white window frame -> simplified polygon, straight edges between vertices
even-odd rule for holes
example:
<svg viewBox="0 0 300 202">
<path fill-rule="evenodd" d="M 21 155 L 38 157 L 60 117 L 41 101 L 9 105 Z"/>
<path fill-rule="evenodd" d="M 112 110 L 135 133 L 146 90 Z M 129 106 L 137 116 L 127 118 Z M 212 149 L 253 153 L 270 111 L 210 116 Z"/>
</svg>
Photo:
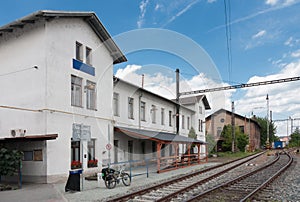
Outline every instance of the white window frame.
<svg viewBox="0 0 300 202">
<path fill-rule="evenodd" d="M 92 49 L 86 46 L 85 54 L 86 58 L 86 64 L 90 65 L 91 67 L 92 65 Z"/>
<path fill-rule="evenodd" d="M 83 44 L 77 41 L 76 40 L 75 50 L 75 54 L 76 60 L 82 61 L 83 63 Z"/>
<path fill-rule="evenodd" d="M 130 119 L 134 119 L 134 112 L 133 114 L 134 110 L 134 98 L 128 97 L 128 118 Z"/>
<path fill-rule="evenodd" d="M 114 116 L 119 116 L 119 93 L 114 92 L 113 95 L 113 110 Z"/>
<path fill-rule="evenodd" d="M 182 129 L 185 129 L 185 117 L 186 116 L 182 115 Z"/>
<path fill-rule="evenodd" d="M 157 106 L 153 105 L 151 107 L 151 115 L 152 123 L 155 124 L 156 122 L 156 107 Z"/>
<path fill-rule="evenodd" d="M 97 109 L 96 104 L 97 99 L 95 98 L 97 98 L 96 83 L 88 80 L 86 82 L 85 93 L 86 91 L 86 105 L 87 109 L 95 110 Z"/>
<path fill-rule="evenodd" d="M 165 109 L 163 108 L 161 108 L 161 125 L 164 125 L 165 123 Z"/>
<path fill-rule="evenodd" d="M 202 106 L 199 106 L 199 113 L 202 114 L 203 112 Z"/>
<path fill-rule="evenodd" d="M 82 107 L 82 79 L 83 78 L 72 75 L 71 76 L 71 106 Z"/>
<path fill-rule="evenodd" d="M 146 102 L 142 101 L 141 102 L 140 106 L 141 108 L 140 109 L 141 121 L 146 121 Z"/>
<path fill-rule="evenodd" d="M 172 111 L 169 111 L 169 126 L 172 127 Z"/>
</svg>

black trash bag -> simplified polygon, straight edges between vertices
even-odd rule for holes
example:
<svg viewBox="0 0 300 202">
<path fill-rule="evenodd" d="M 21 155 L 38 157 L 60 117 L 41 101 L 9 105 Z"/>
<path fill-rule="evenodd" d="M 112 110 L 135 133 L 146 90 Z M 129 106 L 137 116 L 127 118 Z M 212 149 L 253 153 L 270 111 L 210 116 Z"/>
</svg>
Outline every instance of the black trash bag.
<svg viewBox="0 0 300 202">
<path fill-rule="evenodd" d="M 101 172 L 102 172 L 102 179 L 105 180 L 107 175 L 110 173 L 114 173 L 116 171 L 114 169 L 110 168 L 103 168 Z"/>
</svg>

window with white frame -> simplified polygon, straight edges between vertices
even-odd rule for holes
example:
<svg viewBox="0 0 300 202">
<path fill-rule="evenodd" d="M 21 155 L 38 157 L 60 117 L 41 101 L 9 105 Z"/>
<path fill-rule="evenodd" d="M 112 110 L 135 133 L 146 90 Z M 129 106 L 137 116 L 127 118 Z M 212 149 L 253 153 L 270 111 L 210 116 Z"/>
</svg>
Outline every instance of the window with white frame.
<svg viewBox="0 0 300 202">
<path fill-rule="evenodd" d="M 140 107 L 140 117 L 142 121 L 145 121 L 146 119 L 145 115 L 146 117 L 146 103 L 142 101 L 141 100 Z"/>
<path fill-rule="evenodd" d="M 128 97 L 128 118 L 130 119 L 134 119 L 133 113 L 134 111 L 133 107 L 134 109 L 134 98 Z"/>
<path fill-rule="evenodd" d="M 86 99 L 87 109 L 90 109 L 95 110 L 96 108 L 96 83 L 89 81 L 87 81 L 87 84 L 85 88 L 86 88 Z"/>
<path fill-rule="evenodd" d="M 169 126 L 172 126 L 172 111 L 169 111 Z"/>
<path fill-rule="evenodd" d="M 92 49 L 88 47 L 86 47 L 86 64 L 93 66 L 92 65 Z"/>
<path fill-rule="evenodd" d="M 82 78 L 72 75 L 71 76 L 71 105 L 74 106 L 82 107 Z"/>
<path fill-rule="evenodd" d="M 81 43 L 77 42 L 76 43 L 76 59 L 80 61 L 83 61 L 83 45 Z"/>
<path fill-rule="evenodd" d="M 186 116 L 182 115 L 182 129 L 186 128 L 185 127 L 185 117 Z"/>
<path fill-rule="evenodd" d="M 119 116 L 119 94 L 114 92 L 113 95 L 113 108 L 114 116 Z"/>
<path fill-rule="evenodd" d="M 71 141 L 71 161 L 81 161 L 80 154 L 80 141 Z"/>
<path fill-rule="evenodd" d="M 94 160 L 94 161 L 96 160 L 95 155 L 95 139 L 91 139 L 91 141 L 88 141 L 88 162 L 90 162 Z M 95 166 L 91 164 L 93 163 L 88 163 L 88 167 L 93 167 Z"/>
<path fill-rule="evenodd" d="M 187 120 L 187 128 L 189 131 L 190 127 L 190 117 L 188 115 Z"/>
<path fill-rule="evenodd" d="M 199 119 L 198 122 L 199 126 L 198 124 L 198 130 L 199 132 L 203 132 L 203 121 Z"/>
<path fill-rule="evenodd" d="M 153 105 L 151 107 L 151 113 L 152 123 L 156 123 L 156 107 L 157 106 Z"/>
<path fill-rule="evenodd" d="M 165 109 L 163 108 L 161 108 L 161 125 L 162 125 L 166 124 L 164 123 L 165 121 Z"/>
<path fill-rule="evenodd" d="M 199 113 L 202 114 L 203 113 L 202 108 L 202 106 L 199 106 Z"/>
</svg>

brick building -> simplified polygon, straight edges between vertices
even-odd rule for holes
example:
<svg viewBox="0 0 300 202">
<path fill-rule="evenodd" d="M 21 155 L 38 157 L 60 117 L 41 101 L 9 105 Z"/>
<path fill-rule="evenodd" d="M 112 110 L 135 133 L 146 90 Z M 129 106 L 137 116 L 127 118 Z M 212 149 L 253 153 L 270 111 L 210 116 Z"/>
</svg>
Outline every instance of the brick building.
<svg viewBox="0 0 300 202">
<path fill-rule="evenodd" d="M 211 134 L 214 138 L 217 143 L 217 149 L 221 149 L 222 139 L 220 139 L 221 133 L 225 125 L 229 125 L 231 124 L 232 112 L 228 111 L 224 109 L 221 109 L 206 117 L 206 134 Z M 249 137 L 249 149 L 252 150 L 258 149 L 260 146 L 260 138 L 261 128 L 257 121 L 253 118 L 248 118 L 244 116 L 234 113 L 234 116 L 235 126 L 238 126 L 241 132 L 245 134 Z"/>
</svg>

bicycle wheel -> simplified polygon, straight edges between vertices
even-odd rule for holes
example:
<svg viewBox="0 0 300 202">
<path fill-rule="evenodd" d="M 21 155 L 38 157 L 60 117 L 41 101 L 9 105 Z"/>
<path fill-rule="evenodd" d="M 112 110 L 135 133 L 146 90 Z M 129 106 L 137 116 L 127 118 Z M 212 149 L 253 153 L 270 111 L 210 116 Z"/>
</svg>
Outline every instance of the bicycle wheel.
<svg viewBox="0 0 300 202">
<path fill-rule="evenodd" d="M 123 173 L 122 176 L 122 181 L 125 186 L 129 186 L 131 182 L 131 179 L 128 173 Z"/>
<path fill-rule="evenodd" d="M 116 184 L 116 180 L 117 181 L 114 175 L 112 174 L 110 174 L 106 176 L 105 181 L 105 185 L 108 189 L 112 189 L 115 188 Z"/>
</svg>

